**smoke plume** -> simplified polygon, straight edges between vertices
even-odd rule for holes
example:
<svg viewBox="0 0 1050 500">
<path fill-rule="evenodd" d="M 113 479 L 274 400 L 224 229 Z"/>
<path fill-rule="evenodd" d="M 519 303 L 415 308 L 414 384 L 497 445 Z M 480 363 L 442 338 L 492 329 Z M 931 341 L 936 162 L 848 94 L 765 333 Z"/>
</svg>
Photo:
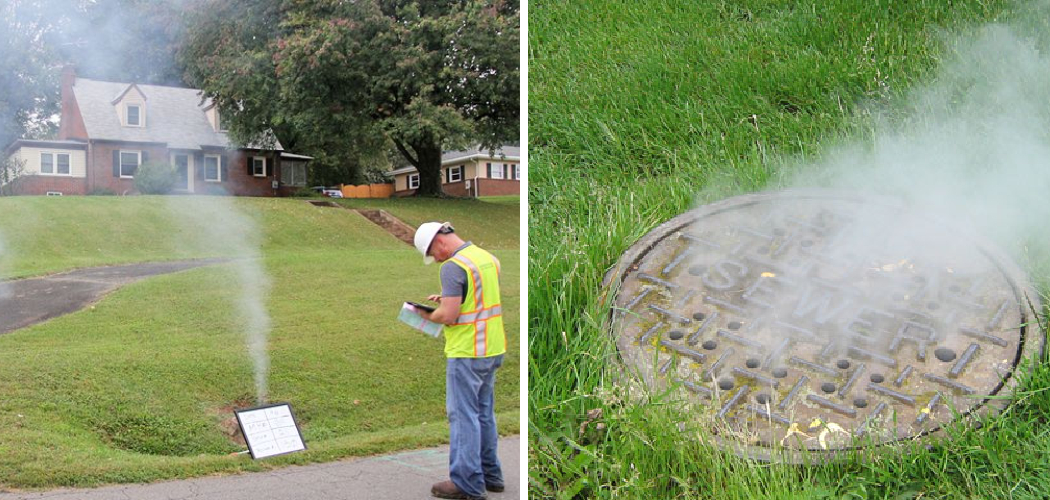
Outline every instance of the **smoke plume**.
<svg viewBox="0 0 1050 500">
<path fill-rule="evenodd" d="M 1043 226 L 1050 216 L 1050 77 L 1050 44 L 1020 35 L 1017 29 L 1002 25 L 991 25 L 980 30 L 975 38 L 951 41 L 952 53 L 930 84 L 917 89 L 910 94 L 903 117 L 877 119 L 873 140 L 836 148 L 812 168 L 802 168 L 787 184 L 791 186 L 821 186 L 868 193 L 880 193 L 903 200 L 911 210 L 901 220 L 902 238 L 919 241 L 929 232 L 919 221 L 932 216 L 963 230 L 988 237 L 1021 261 L 1034 249 L 1045 254 L 1050 243 Z"/>
<path fill-rule="evenodd" d="M 262 231 L 254 218 L 239 209 L 232 198 L 221 196 L 208 197 L 167 197 L 166 202 L 169 210 L 180 223 L 180 233 L 186 236 L 181 243 L 203 254 L 234 256 L 234 260 L 228 264 L 234 271 L 236 281 L 232 284 L 237 293 L 231 298 L 236 314 L 236 324 L 240 325 L 252 363 L 257 402 L 267 402 L 269 361 L 267 345 L 271 324 L 271 320 L 266 306 L 271 284 L 262 259 L 261 246 Z"/>
</svg>

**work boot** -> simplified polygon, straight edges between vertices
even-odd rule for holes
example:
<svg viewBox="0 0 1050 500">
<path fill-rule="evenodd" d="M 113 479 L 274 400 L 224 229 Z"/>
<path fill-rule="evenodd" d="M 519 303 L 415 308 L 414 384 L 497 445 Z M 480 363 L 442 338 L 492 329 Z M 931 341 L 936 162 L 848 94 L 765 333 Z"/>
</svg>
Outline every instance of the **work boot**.
<svg viewBox="0 0 1050 500">
<path fill-rule="evenodd" d="M 486 490 L 490 492 L 504 492 L 505 488 L 504 484 L 500 483 L 486 483 Z"/>
<path fill-rule="evenodd" d="M 431 492 L 434 497 L 449 499 L 476 500 L 485 500 L 485 496 L 471 496 L 461 491 L 450 479 L 433 485 Z"/>
</svg>

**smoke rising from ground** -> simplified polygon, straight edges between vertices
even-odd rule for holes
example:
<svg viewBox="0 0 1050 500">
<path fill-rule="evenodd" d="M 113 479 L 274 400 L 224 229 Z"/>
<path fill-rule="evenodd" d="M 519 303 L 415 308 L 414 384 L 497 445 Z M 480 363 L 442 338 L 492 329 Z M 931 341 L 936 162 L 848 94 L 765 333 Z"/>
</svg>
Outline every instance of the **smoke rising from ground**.
<svg viewBox="0 0 1050 500">
<path fill-rule="evenodd" d="M 271 284 L 262 259 L 261 245 L 262 231 L 253 217 L 239 209 L 232 198 L 220 196 L 208 197 L 166 197 L 167 209 L 180 224 L 181 234 L 188 236 L 181 243 L 198 252 L 215 255 L 233 256 L 235 260 L 225 265 L 233 268 L 236 281 L 232 284 L 237 294 L 230 299 L 236 312 L 235 323 L 243 332 L 252 364 L 257 403 L 267 402 L 269 361 L 267 345 L 271 324 L 271 320 L 266 306 Z"/>
<path fill-rule="evenodd" d="M 805 168 L 787 183 L 793 186 L 824 186 L 868 193 L 874 192 L 902 199 L 911 209 L 912 217 L 901 222 L 918 226 L 911 228 L 913 238 L 921 238 L 926 231 L 918 221 L 927 214 L 948 220 L 952 225 L 990 238 L 1017 258 L 1023 258 L 1030 244 L 1045 250 L 1050 240 L 1046 235 L 1044 223 L 1050 219 L 1050 84 L 1050 44 L 1025 38 L 1009 26 L 993 25 L 981 29 L 973 39 L 957 39 L 949 45 L 954 49 L 931 83 L 912 91 L 908 101 L 905 120 L 880 119 L 871 142 L 837 148 L 813 168 Z"/>
<path fill-rule="evenodd" d="M 969 37 L 947 40 L 947 54 L 931 79 L 909 92 L 904 102 L 876 117 L 870 138 L 828 148 L 818 160 L 788 168 L 780 185 L 792 190 L 733 199 L 704 208 L 696 223 L 648 252 L 663 256 L 622 289 L 622 306 L 647 311 L 646 321 L 628 319 L 623 352 L 653 360 L 650 344 L 711 362 L 695 373 L 657 355 L 660 373 L 687 381 L 714 383 L 724 391 L 742 383 L 765 389 L 793 368 L 812 377 L 801 393 L 810 405 L 779 406 L 786 419 L 838 413 L 839 425 L 853 429 L 858 423 L 842 416 L 867 415 L 869 406 L 888 397 L 912 403 L 898 412 L 901 436 L 925 429 L 930 417 L 951 419 L 942 401 L 963 412 L 975 403 L 957 394 L 990 394 L 1018 360 L 1024 324 L 1034 324 L 1028 304 L 1034 298 L 1009 258 L 1033 267 L 1050 261 L 1050 237 L 1044 229 L 1050 215 L 1050 41 L 1046 29 L 1028 31 L 1012 26 L 990 24 Z M 1047 25 L 1050 4 L 1043 2 L 1025 22 Z M 687 326 L 668 334 L 669 340 L 655 337 L 665 323 Z M 847 379 L 829 365 L 851 370 Z M 924 414 L 915 401 L 929 397 Z M 877 384 L 893 380 L 893 391 Z"/>
</svg>

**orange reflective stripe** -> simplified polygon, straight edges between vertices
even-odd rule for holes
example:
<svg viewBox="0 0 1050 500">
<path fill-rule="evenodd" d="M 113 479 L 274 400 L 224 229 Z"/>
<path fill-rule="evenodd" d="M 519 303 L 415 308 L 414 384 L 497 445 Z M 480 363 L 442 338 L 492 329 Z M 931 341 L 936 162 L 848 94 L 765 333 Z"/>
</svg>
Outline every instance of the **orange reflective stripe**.
<svg viewBox="0 0 1050 500">
<path fill-rule="evenodd" d="M 452 257 L 470 270 L 470 273 L 474 290 L 476 308 L 480 310 L 484 307 L 483 302 L 483 292 L 481 283 L 482 279 L 479 267 L 471 260 L 468 257 L 458 254 Z"/>
<path fill-rule="evenodd" d="M 456 324 L 462 324 L 471 323 L 480 320 L 484 320 L 493 317 L 501 315 L 501 305 L 497 305 L 486 309 L 477 310 L 465 313 L 461 313 L 456 319 Z"/>
</svg>

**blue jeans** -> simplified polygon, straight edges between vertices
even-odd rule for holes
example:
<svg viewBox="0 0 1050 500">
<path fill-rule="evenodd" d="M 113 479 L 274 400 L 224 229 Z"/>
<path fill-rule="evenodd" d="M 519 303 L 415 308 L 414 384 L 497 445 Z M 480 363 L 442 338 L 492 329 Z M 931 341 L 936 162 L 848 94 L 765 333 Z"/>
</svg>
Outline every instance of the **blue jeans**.
<svg viewBox="0 0 1050 500">
<path fill-rule="evenodd" d="M 450 480 L 462 491 L 470 496 L 480 497 L 486 493 L 485 485 L 503 485 L 503 477 L 496 450 L 498 437 L 494 409 L 494 386 L 496 370 L 502 365 L 503 355 L 486 358 L 447 358 L 446 404 L 450 427 Z"/>
</svg>

